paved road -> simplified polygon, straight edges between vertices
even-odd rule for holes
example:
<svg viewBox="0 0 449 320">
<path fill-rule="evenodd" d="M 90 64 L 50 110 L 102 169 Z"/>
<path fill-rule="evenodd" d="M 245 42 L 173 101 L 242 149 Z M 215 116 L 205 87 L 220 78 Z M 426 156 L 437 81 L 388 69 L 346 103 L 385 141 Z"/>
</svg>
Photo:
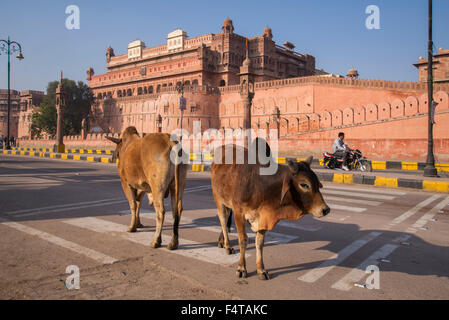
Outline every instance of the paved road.
<svg viewBox="0 0 449 320">
<path fill-rule="evenodd" d="M 146 227 L 133 235 L 126 232 L 130 217 L 127 203 L 124 199 L 115 165 L 0 155 L 0 298 L 73 298 L 110 299 L 114 298 L 185 299 L 447 299 L 449 295 L 449 195 L 398 189 L 393 190 L 362 186 L 348 186 L 326 183 L 322 192 L 333 211 L 322 220 L 308 216 L 299 221 L 279 223 L 268 235 L 264 252 L 265 264 L 273 280 L 260 282 L 255 274 L 255 258 L 254 237 L 251 233 L 247 259 L 249 278 L 237 279 L 234 272 L 239 254 L 227 256 L 216 244 L 220 229 L 210 188 L 209 173 L 189 173 L 180 232 L 180 249 L 171 252 L 165 248 L 171 236 L 171 213 L 168 201 L 162 248 L 154 249 L 149 247 L 155 227 L 154 210 L 146 202 L 142 210 L 142 221 Z M 71 264 L 80 268 L 81 289 L 69 290 L 65 287 L 66 269 Z M 367 281 L 366 267 L 372 265 L 379 266 L 379 289 L 368 289 L 353 284 Z M 237 249 L 237 239 L 234 231 L 231 237 L 233 246 Z"/>
</svg>

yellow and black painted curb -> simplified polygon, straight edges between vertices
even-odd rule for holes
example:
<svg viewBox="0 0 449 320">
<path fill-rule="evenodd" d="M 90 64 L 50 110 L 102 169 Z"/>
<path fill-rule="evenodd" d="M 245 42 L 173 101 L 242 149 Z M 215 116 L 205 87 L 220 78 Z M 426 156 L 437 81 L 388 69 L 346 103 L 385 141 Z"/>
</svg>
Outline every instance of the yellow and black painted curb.
<svg viewBox="0 0 449 320">
<path fill-rule="evenodd" d="M 41 149 L 38 151 L 30 151 L 8 150 L 3 150 L 2 154 L 18 155 L 22 155 L 57 159 L 78 160 L 92 162 L 112 163 L 111 158 L 107 157 L 95 156 L 91 156 L 88 154 L 85 155 L 83 154 L 59 153 L 43 151 L 49 149 Z"/>
<path fill-rule="evenodd" d="M 96 154 L 100 155 L 104 154 L 108 155 L 112 155 L 113 151 L 111 150 L 90 149 L 67 148 L 66 147 L 64 153 L 69 154 Z M 12 150 L 17 151 L 25 151 L 44 152 L 53 152 L 55 151 L 51 148 L 12 148 Z"/>
<path fill-rule="evenodd" d="M 438 181 L 419 179 L 413 179 L 390 177 L 377 176 L 358 174 L 343 173 L 323 172 L 315 172 L 321 181 L 325 181 L 346 184 L 360 184 L 393 188 L 407 188 L 425 190 L 443 192 L 449 193 L 449 181 Z"/>
</svg>

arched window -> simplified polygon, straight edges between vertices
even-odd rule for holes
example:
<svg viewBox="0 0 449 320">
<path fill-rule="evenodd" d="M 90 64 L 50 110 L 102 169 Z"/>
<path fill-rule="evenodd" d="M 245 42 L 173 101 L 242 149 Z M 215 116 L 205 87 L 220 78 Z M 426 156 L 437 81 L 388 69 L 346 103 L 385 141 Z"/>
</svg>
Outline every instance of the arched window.
<svg viewBox="0 0 449 320">
<path fill-rule="evenodd" d="M 144 94 L 147 94 L 148 93 L 147 88 L 148 87 L 144 87 Z"/>
<path fill-rule="evenodd" d="M 196 78 L 194 81 L 193 79 L 192 85 L 194 86 L 198 86 L 198 81 Z"/>
<path fill-rule="evenodd" d="M 148 89 L 148 91 L 151 95 L 153 92 L 153 86 L 149 86 Z"/>
<path fill-rule="evenodd" d="M 133 90 L 129 89 L 127 91 L 127 96 L 132 96 L 132 91 Z"/>
<path fill-rule="evenodd" d="M 161 89 L 161 85 L 160 84 L 158 85 L 157 86 L 156 92 L 159 93 Z"/>
<path fill-rule="evenodd" d="M 222 87 L 226 85 L 226 84 L 225 80 L 221 79 L 223 80 L 220 80 L 219 86 Z"/>
<path fill-rule="evenodd" d="M 190 81 L 188 80 L 186 81 L 185 81 L 184 85 L 186 86 L 190 86 Z"/>
<path fill-rule="evenodd" d="M 137 91 L 137 94 L 140 95 L 142 94 L 142 89 L 140 86 Z"/>
</svg>

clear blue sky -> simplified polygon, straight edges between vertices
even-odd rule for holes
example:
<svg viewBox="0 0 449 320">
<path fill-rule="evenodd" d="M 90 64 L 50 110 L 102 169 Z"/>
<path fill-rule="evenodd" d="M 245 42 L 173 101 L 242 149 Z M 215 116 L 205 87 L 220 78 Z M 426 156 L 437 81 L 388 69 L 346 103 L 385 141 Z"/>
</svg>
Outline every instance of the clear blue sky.
<svg viewBox="0 0 449 320">
<path fill-rule="evenodd" d="M 417 69 L 412 65 L 421 56 L 426 57 L 427 35 L 427 0 L 324 0 L 320 1 L 292 0 L 273 1 L 255 0 L 134 1 L 72 0 L 7 1 L 1 0 L 0 39 L 5 39 L 9 36 L 22 44 L 25 59 L 21 61 L 13 58 L 11 87 L 18 90 L 30 89 L 45 90 L 49 81 L 58 79 L 60 70 L 64 71 L 64 77 L 85 82 L 87 67 L 93 67 L 96 74 L 104 73 L 106 69 L 105 51 L 110 44 L 117 54 L 125 53 L 128 43 L 138 38 L 144 41 L 148 47 L 163 44 L 168 33 L 177 28 L 185 29 L 190 37 L 210 33 L 219 33 L 224 19 L 228 16 L 233 20 L 235 32 L 244 36 L 261 35 L 266 24 L 272 28 L 274 39 L 279 45 L 287 40 L 295 44 L 298 52 L 310 54 L 316 56 L 316 67 L 330 72 L 344 75 L 352 67 L 358 68 L 361 78 L 409 81 L 418 81 Z M 434 42 L 436 50 L 440 47 L 449 48 L 449 0 L 434 0 Z M 365 26 L 365 8 L 372 3 L 380 8 L 380 30 L 368 30 Z M 65 29 L 66 6 L 76 4 L 80 9 L 80 30 L 69 30 Z M 6 55 L 2 54 L 0 58 L 0 88 L 7 88 L 7 64 Z"/>
</svg>

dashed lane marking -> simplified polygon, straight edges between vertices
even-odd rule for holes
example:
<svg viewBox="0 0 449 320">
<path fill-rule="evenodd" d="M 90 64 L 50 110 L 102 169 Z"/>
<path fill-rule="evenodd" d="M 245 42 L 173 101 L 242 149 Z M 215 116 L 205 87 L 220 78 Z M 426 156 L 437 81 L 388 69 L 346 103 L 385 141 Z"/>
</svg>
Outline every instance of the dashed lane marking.
<svg viewBox="0 0 449 320">
<path fill-rule="evenodd" d="M 357 192 L 350 192 L 350 196 L 353 197 L 358 197 L 371 199 L 382 200 L 391 200 L 395 199 L 395 196 L 391 196 L 378 194 L 367 193 Z M 348 196 L 348 192 L 346 191 L 336 190 L 324 189 L 320 192 L 325 195 L 330 194 Z"/>
</svg>

